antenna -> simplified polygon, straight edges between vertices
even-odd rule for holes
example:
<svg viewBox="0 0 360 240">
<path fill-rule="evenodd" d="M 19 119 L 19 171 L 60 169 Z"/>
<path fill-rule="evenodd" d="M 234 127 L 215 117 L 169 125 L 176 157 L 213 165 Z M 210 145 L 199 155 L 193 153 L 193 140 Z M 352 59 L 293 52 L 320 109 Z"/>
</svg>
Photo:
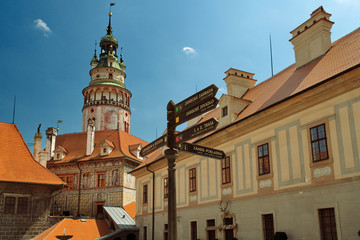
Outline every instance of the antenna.
<svg viewBox="0 0 360 240">
<path fill-rule="evenodd" d="M 16 103 L 16 94 L 14 97 L 13 113 L 13 119 L 12 124 L 16 123 L 15 122 L 15 117 Z"/>
<path fill-rule="evenodd" d="M 270 50 L 271 64 L 271 73 L 273 77 L 273 62 L 272 51 L 272 47 L 271 34 L 269 34 L 270 46 Z"/>
</svg>

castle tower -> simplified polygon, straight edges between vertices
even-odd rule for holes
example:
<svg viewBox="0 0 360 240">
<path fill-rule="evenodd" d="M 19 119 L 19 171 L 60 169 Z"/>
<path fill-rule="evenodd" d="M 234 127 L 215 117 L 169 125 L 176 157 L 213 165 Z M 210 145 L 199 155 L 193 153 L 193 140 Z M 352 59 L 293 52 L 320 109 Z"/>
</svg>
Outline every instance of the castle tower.
<svg viewBox="0 0 360 240">
<path fill-rule="evenodd" d="M 107 28 L 107 34 L 101 39 L 100 44 L 101 52 L 98 59 L 95 48 L 94 56 L 90 62 L 91 68 L 90 72 L 91 80 L 89 84 L 82 92 L 84 96 L 84 105 L 82 110 L 83 114 L 82 129 L 83 132 L 87 131 L 87 125 L 90 119 L 94 121 L 96 130 L 118 129 L 130 133 L 130 117 L 131 113 L 130 108 L 130 104 L 131 92 L 126 89 L 124 82 L 126 77 L 125 70 L 125 65 L 122 58 L 122 54 L 120 54 L 120 60 L 118 60 L 117 49 L 118 51 L 118 40 L 112 35 L 111 18 L 112 14 L 110 11 L 109 16 L 109 24 Z"/>
</svg>

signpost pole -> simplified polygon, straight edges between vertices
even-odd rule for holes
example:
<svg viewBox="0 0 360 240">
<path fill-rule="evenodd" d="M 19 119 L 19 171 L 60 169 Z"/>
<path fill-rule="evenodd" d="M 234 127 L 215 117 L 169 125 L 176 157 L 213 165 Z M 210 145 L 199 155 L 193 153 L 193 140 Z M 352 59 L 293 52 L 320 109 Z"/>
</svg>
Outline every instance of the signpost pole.
<svg viewBox="0 0 360 240">
<path fill-rule="evenodd" d="M 165 155 L 168 160 L 168 174 L 169 184 L 168 207 L 168 222 L 169 236 L 169 240 L 177 240 L 177 218 L 176 199 L 176 195 L 175 172 L 175 161 L 178 156 L 178 152 L 175 148 L 175 127 L 176 129 L 175 120 L 175 105 L 173 101 L 170 101 L 167 106 L 167 121 L 168 119 L 167 128 L 167 145 L 169 148 L 165 150 Z"/>
</svg>

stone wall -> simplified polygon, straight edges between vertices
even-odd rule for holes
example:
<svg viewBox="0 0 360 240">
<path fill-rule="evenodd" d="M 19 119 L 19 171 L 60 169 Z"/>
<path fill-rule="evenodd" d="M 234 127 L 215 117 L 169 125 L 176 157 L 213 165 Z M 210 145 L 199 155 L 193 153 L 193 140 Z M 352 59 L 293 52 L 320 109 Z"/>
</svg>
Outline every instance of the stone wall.
<svg viewBox="0 0 360 240">
<path fill-rule="evenodd" d="M 52 225 L 49 221 L 50 200 L 51 194 L 55 189 L 53 186 L 48 186 L 32 184 L 8 183 L 0 183 L 0 239 L 7 239 L 11 240 L 24 239 L 31 239 L 47 229 Z M 4 214 L 5 196 L 20 197 L 28 197 L 27 214 Z"/>
</svg>

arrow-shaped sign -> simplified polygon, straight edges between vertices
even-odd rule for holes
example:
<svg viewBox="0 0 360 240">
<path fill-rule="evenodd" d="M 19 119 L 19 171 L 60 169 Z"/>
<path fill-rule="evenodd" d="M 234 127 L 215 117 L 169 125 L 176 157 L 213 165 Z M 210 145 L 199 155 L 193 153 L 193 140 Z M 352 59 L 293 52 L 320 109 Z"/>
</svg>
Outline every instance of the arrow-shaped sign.
<svg viewBox="0 0 360 240">
<path fill-rule="evenodd" d="M 150 143 L 141 149 L 140 154 L 140 156 L 144 157 L 149 154 L 153 152 L 161 147 L 165 146 L 167 142 L 167 137 L 168 136 L 164 135 Z"/>
<path fill-rule="evenodd" d="M 182 111 L 181 114 L 175 117 L 175 125 L 179 125 L 192 119 L 206 112 L 215 108 L 216 108 L 217 105 L 219 100 L 217 98 L 213 97 L 212 99 L 206 100 L 202 102 L 198 102 L 197 105 L 187 109 L 186 111 Z"/>
<path fill-rule="evenodd" d="M 193 144 L 185 143 L 181 143 L 179 144 L 178 145 L 178 149 L 182 151 L 188 152 L 194 154 L 205 156 L 218 159 L 222 159 L 226 156 L 224 152 L 220 150 L 210 148 Z"/>
<path fill-rule="evenodd" d="M 176 135 L 175 140 L 176 143 L 180 143 L 194 138 L 214 130 L 217 126 L 218 125 L 218 121 L 214 118 L 212 118 L 192 127 L 183 131 Z"/>
<path fill-rule="evenodd" d="M 212 85 L 191 96 L 186 99 L 175 105 L 175 116 L 177 116 L 181 114 L 185 111 L 199 104 L 199 103 L 211 98 L 215 97 L 216 94 L 218 90 L 218 87 L 213 84 Z"/>
</svg>

